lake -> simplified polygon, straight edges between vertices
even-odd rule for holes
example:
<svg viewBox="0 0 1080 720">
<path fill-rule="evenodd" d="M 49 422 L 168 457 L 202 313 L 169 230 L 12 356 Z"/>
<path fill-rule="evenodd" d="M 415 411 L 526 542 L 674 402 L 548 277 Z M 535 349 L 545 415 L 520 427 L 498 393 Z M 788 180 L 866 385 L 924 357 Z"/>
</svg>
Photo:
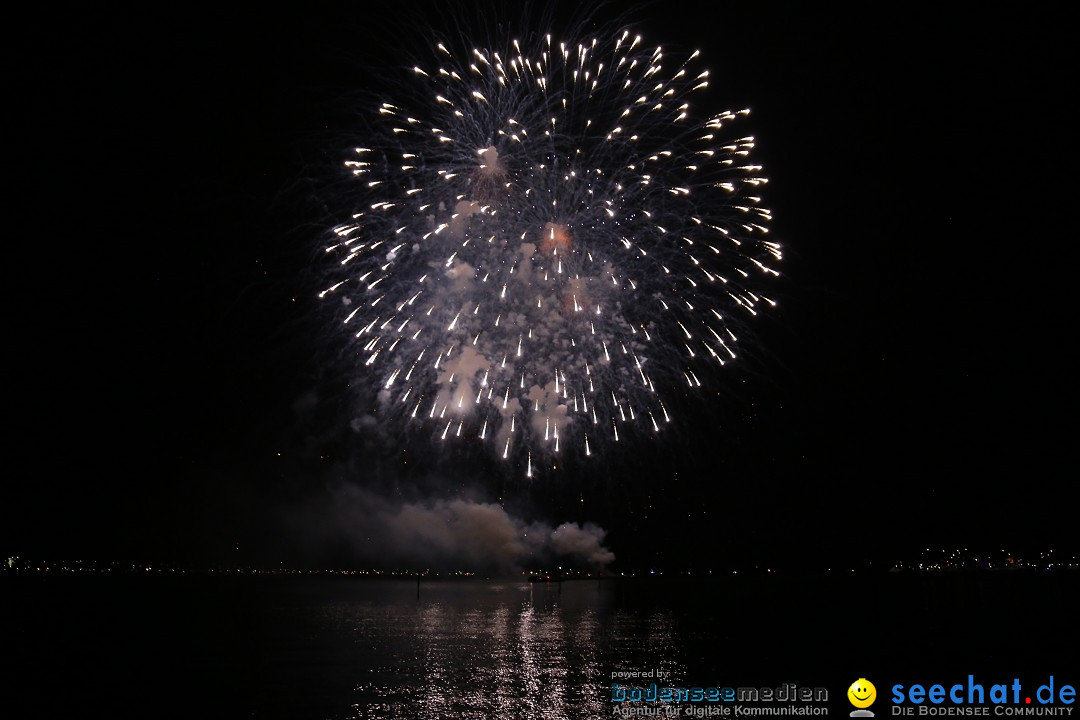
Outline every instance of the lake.
<svg viewBox="0 0 1080 720">
<path fill-rule="evenodd" d="M 848 713 L 844 692 L 856 678 L 872 678 L 883 697 L 892 683 L 961 682 L 971 673 L 991 684 L 1018 678 L 1034 687 L 1050 675 L 1076 683 L 1080 573 L 985 572 L 818 577 L 778 576 L 582 580 L 553 584 L 475 580 L 421 582 L 348 577 L 274 576 L 9 576 L 0 579 L 6 611 L 2 631 L 5 717 L 208 717 L 326 719 L 367 718 L 612 717 L 612 682 L 646 685 L 656 679 L 625 680 L 644 673 L 678 686 L 826 687 L 833 716 Z"/>
</svg>

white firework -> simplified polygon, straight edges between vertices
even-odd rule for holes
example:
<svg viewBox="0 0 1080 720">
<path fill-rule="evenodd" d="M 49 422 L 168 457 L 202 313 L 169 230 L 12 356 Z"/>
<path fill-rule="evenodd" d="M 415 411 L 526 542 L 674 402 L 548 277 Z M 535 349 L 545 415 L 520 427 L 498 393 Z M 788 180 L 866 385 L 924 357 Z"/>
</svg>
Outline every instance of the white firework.
<svg viewBox="0 0 1080 720">
<path fill-rule="evenodd" d="M 736 358 L 737 326 L 773 301 L 761 292 L 782 252 L 768 237 L 769 210 L 762 206 L 763 169 L 750 160 L 754 138 L 729 131 L 749 110 L 697 116 L 690 99 L 709 84 L 709 71 L 694 67 L 698 52 L 678 59 L 626 32 L 569 44 L 545 36 L 453 52 L 442 42 L 434 47 L 435 64 L 411 69 L 415 91 L 378 105 L 374 135 L 345 163 L 356 178 L 356 213 L 334 230 L 335 278 L 319 296 L 333 303 L 354 347 L 360 381 L 376 391 L 380 416 L 426 430 L 436 442 L 481 441 L 532 477 L 534 467 L 553 453 L 595 454 L 601 445 L 660 430 L 671 421 L 671 397 L 699 391 L 713 367 Z"/>
</svg>

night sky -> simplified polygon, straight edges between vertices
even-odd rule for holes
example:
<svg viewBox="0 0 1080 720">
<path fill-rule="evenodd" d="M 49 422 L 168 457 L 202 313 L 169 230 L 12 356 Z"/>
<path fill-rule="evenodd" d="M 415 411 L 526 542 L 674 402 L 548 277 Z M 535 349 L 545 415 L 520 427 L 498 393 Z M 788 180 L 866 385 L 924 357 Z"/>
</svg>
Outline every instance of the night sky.
<svg viewBox="0 0 1080 720">
<path fill-rule="evenodd" d="M 1064 10 L 950 12 L 877 8 L 864 16 L 719 2 L 697 16 L 659 3 L 628 14 L 647 41 L 701 49 L 715 82 L 702 104 L 713 109 L 752 107 L 750 126 L 770 180 L 767 197 L 785 253 L 776 312 L 756 324 L 755 352 L 722 373 L 717 395 L 679 432 L 634 456 L 615 455 L 584 469 L 563 469 L 533 483 L 487 477 L 481 464 L 413 452 L 406 468 L 399 448 L 376 452 L 350 431 L 341 378 L 330 360 L 341 350 L 314 298 L 321 240 L 341 201 L 340 171 L 372 98 L 425 47 L 409 19 L 374 16 L 353 8 L 201 12 L 141 10 L 41 14 L 15 29 L 7 147 L 14 158 L 7 238 L 8 460 L 0 506 L 0 552 L 33 557 L 159 560 L 184 563 L 344 562 L 341 548 L 312 543 L 304 523 L 316 524 L 329 486 L 347 481 L 384 490 L 404 485 L 494 501 L 501 493 L 518 511 L 552 522 L 593 520 L 604 526 L 623 567 L 706 567 L 727 562 L 805 567 L 892 562 L 930 545 L 1075 549 L 1076 409 L 1073 253 L 1076 140 L 1073 115 L 1076 51 Z"/>
</svg>

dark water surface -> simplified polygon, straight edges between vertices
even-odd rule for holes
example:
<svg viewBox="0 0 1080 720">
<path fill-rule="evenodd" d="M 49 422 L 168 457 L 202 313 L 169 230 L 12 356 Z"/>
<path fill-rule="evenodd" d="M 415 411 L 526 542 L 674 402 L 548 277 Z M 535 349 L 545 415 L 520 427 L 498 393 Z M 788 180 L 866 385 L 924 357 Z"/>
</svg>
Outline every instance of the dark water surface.
<svg viewBox="0 0 1080 720">
<path fill-rule="evenodd" d="M 485 581 L 423 582 L 418 595 L 415 581 L 280 577 L 7 577 L 0 580 L 3 604 L 2 649 L 0 717 L 128 717 L 367 718 L 610 718 L 612 672 L 661 669 L 672 685 L 827 687 L 832 715 L 845 717 L 844 691 L 858 677 L 873 679 L 883 697 L 893 682 L 951 683 L 973 673 L 990 683 L 1014 678 L 1039 685 L 1050 675 L 1077 683 L 1079 573 L 985 573 L 815 578 L 769 577 L 716 579 L 571 581 L 556 585 Z"/>
</svg>

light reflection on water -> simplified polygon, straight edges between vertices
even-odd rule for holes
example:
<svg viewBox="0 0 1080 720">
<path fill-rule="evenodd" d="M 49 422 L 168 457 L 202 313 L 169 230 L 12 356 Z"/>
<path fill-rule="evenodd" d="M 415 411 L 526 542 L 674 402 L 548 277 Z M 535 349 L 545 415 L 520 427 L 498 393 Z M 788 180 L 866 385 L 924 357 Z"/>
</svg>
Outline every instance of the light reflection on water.
<svg viewBox="0 0 1080 720">
<path fill-rule="evenodd" d="M 937 573 L 823 578 L 773 576 L 715 580 L 637 579 L 571 582 L 558 586 L 481 582 L 423 582 L 398 581 L 298 577 L 103 577 L 0 578 L 0 593 L 15 621 L 0 625 L 0 674 L 15 691 L 0 693 L 0 717 L 81 717 L 92 707 L 111 717 L 238 717 L 272 720 L 342 720 L 360 718 L 612 717 L 611 673 L 659 669 L 667 686 L 774 686 L 781 682 L 847 688 L 853 657 L 883 677 L 918 671 L 927 676 L 969 671 L 984 675 L 1016 673 L 1017 663 L 1033 676 L 1059 674 L 1076 663 L 1077 623 L 1048 623 L 1046 618 L 1073 619 L 1080 586 L 1078 573 Z M 32 713 L 4 711 L 11 702 L 32 707 Z M 620 685 L 648 686 L 649 680 L 623 680 Z"/>
<path fill-rule="evenodd" d="M 612 670 L 661 668 L 677 677 L 684 674 L 670 610 L 616 608 L 604 583 L 584 581 L 559 585 L 462 582 L 425 583 L 417 600 L 413 583 L 382 583 L 359 586 L 356 598 L 338 598 L 318 608 L 320 630 L 337 634 L 336 641 L 357 644 L 365 661 L 334 667 L 334 672 L 355 672 L 355 683 L 349 705 L 338 718 L 457 718 L 530 717 L 550 719 L 607 716 L 611 707 Z"/>
</svg>

